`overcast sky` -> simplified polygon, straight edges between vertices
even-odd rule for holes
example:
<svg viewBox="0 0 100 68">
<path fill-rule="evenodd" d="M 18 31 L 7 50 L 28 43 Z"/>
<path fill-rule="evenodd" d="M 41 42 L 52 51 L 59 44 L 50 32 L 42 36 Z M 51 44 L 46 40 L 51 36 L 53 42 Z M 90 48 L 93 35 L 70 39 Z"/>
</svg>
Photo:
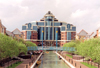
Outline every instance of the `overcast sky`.
<svg viewBox="0 0 100 68">
<path fill-rule="evenodd" d="M 59 21 L 64 21 L 68 23 L 71 23 L 77 27 L 77 33 L 83 29 L 87 31 L 89 33 L 93 32 L 94 31 L 100 27 L 100 0 L 0 0 L 0 18 L 2 22 L 2 24 L 8 29 L 6 30 L 12 31 L 16 28 L 20 29 L 22 32 L 22 25 L 24 25 L 26 23 L 33 21 L 38 21 L 49 11 L 51 11 Z"/>
</svg>

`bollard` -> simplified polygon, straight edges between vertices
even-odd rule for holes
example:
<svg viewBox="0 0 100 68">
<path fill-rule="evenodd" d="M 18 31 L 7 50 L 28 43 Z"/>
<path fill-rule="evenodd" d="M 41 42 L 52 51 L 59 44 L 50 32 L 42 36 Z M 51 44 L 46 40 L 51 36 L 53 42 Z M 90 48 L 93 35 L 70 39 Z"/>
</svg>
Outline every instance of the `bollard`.
<svg viewBox="0 0 100 68">
<path fill-rule="evenodd" d="M 70 58 L 69 61 L 70 63 Z"/>
<path fill-rule="evenodd" d="M 73 65 L 73 61 L 72 59 L 72 63 Z"/>
<path fill-rule="evenodd" d="M 29 67 L 31 64 L 31 62 L 29 62 Z"/>
<path fill-rule="evenodd" d="M 32 62 L 33 64 L 33 59 Z"/>
<path fill-rule="evenodd" d="M 75 62 L 75 66 L 76 68 L 76 64 Z"/>
<path fill-rule="evenodd" d="M 81 68 L 81 66 L 79 67 Z"/>
<path fill-rule="evenodd" d="M 28 68 L 28 65 L 26 65 L 26 68 Z"/>
</svg>

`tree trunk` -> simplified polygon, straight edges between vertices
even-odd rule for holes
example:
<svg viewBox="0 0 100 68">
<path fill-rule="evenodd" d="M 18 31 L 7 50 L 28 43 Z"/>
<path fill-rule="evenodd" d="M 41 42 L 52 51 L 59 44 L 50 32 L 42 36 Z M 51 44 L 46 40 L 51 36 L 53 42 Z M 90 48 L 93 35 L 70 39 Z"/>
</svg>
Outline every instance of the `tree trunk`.
<svg viewBox="0 0 100 68">
<path fill-rule="evenodd" d="M 8 68 L 9 68 L 9 60 L 8 62 Z"/>
<path fill-rule="evenodd" d="M 83 57 L 83 63 L 84 61 L 84 55 Z"/>
<path fill-rule="evenodd" d="M 91 67 L 92 65 L 92 60 L 91 62 Z"/>
</svg>

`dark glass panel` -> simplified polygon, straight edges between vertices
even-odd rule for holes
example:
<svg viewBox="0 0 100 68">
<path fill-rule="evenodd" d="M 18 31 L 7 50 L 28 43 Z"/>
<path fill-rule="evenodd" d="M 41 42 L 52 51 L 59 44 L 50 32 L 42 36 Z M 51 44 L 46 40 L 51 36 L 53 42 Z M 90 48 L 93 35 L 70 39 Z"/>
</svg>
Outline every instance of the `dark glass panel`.
<svg viewBox="0 0 100 68">
<path fill-rule="evenodd" d="M 26 30 L 26 26 L 22 26 L 22 30 Z"/>
</svg>

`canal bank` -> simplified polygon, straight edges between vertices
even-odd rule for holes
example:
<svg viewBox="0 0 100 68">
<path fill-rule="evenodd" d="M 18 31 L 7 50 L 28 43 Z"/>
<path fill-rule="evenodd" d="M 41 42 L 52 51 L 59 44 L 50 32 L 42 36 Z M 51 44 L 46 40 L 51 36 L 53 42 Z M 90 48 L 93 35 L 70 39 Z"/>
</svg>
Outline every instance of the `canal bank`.
<svg viewBox="0 0 100 68">
<path fill-rule="evenodd" d="M 72 68 L 76 68 L 71 64 L 63 57 L 59 54 L 60 53 L 54 52 L 59 56 L 60 56 L 62 60 Z"/>
<path fill-rule="evenodd" d="M 36 66 L 35 68 L 72 68 L 70 67 L 61 59 L 60 60 L 58 56 L 55 52 L 51 51 L 48 51 L 50 52 L 45 52 L 45 54 L 41 56 L 40 61 L 41 59 L 41 64 Z"/>
</svg>

